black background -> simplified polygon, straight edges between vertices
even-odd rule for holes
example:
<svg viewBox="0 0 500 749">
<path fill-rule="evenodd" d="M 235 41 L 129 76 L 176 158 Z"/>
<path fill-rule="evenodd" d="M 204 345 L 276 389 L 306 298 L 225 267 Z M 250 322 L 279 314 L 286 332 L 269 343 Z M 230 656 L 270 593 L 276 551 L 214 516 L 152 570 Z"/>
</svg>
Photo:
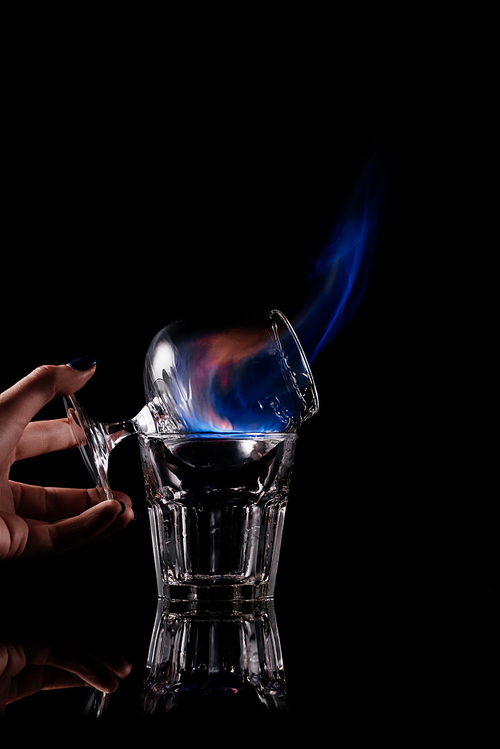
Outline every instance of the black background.
<svg viewBox="0 0 500 749">
<path fill-rule="evenodd" d="M 461 357 L 449 326 L 449 303 L 434 297 L 440 259 L 464 240 L 463 194 L 471 212 L 474 208 L 470 176 L 478 146 L 457 152 L 464 130 L 456 127 L 464 98 L 436 85 L 430 92 L 417 67 L 399 77 L 392 66 L 368 72 L 346 85 L 338 68 L 294 75 L 204 72 L 182 79 L 173 75 L 163 87 L 132 72 L 89 77 L 84 65 L 58 77 L 33 68 L 13 92 L 5 143 L 4 244 L 0 387 L 5 389 L 41 363 L 63 363 L 88 353 L 97 356 L 97 371 L 78 399 L 95 418 L 108 421 L 132 417 L 143 406 L 142 365 L 153 335 L 171 320 L 216 309 L 279 308 L 291 319 L 299 312 L 307 294 L 306 261 L 327 242 L 338 211 L 374 152 L 386 166 L 387 185 L 372 283 L 349 327 L 318 356 L 313 367 L 321 402 L 319 414 L 301 429 L 277 581 L 276 606 L 293 715 L 319 722 L 361 711 L 370 722 L 421 703 L 422 655 L 454 643 L 456 622 L 472 616 L 484 635 L 491 623 L 499 582 L 495 524 L 499 518 L 489 492 L 475 476 L 473 451 L 464 465 L 455 446 L 470 439 L 467 423 L 471 407 L 462 402 L 459 419 L 453 407 L 457 385 L 447 377 Z M 123 721 L 135 710 L 156 604 L 154 572 L 137 445 L 130 439 L 111 456 L 111 485 L 132 496 L 138 519 L 114 538 L 53 558 L 8 562 L 1 568 L 6 636 L 42 634 L 72 636 L 113 647 L 134 662 L 134 671 L 115 696 L 115 709 Z M 46 485 L 88 486 L 78 451 L 36 458 L 14 467 L 15 479 Z M 19 714 L 57 716 L 63 696 L 37 695 L 12 708 Z M 429 659 L 430 674 L 450 674 L 442 656 Z M 62 416 L 61 401 L 46 407 L 40 418 Z M 460 224 L 450 239 L 450 224 Z"/>
</svg>

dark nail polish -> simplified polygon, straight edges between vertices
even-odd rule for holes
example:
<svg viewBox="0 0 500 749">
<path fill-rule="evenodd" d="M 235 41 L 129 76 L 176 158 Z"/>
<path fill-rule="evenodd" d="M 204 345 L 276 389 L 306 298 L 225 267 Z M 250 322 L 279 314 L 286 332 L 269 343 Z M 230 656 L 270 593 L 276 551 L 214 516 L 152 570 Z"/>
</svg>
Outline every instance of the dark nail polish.
<svg viewBox="0 0 500 749">
<path fill-rule="evenodd" d="M 122 508 L 121 512 L 118 514 L 120 515 L 124 513 L 126 508 L 126 505 L 121 501 L 118 502 L 121 504 Z"/>
<path fill-rule="evenodd" d="M 93 367 L 96 363 L 96 359 L 93 355 L 88 355 L 83 357 L 75 359 L 67 364 L 67 366 L 80 371 L 84 371 Z"/>
</svg>

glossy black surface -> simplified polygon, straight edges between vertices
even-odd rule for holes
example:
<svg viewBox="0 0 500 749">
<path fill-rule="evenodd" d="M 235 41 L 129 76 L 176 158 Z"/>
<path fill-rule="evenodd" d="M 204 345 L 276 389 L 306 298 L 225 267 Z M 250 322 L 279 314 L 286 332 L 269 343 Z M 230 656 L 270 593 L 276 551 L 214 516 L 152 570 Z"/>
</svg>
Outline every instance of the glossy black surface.
<svg viewBox="0 0 500 749">
<path fill-rule="evenodd" d="M 286 704 L 277 712 L 258 699 L 250 688 L 238 691 L 237 670 L 227 685 L 229 670 L 212 678 L 209 689 L 201 671 L 199 677 L 194 673 L 167 694 L 168 711 L 162 704 L 145 718 L 144 680 L 147 675 L 146 661 L 155 619 L 156 604 L 154 586 L 134 575 L 126 562 L 111 564 L 102 570 L 100 553 L 93 553 L 90 558 L 68 559 L 64 572 L 50 563 L 37 565 L 39 573 L 51 579 L 44 589 L 43 582 L 22 564 L 2 588 L 1 652 L 25 652 L 27 665 L 9 680 L 5 675 L 0 683 L 3 697 L 7 689 L 18 698 L 6 706 L 1 731 L 39 722 L 44 729 L 70 722 L 72 732 L 84 721 L 115 726 L 126 732 L 133 726 L 161 726 L 170 731 L 216 719 L 228 727 L 237 719 L 242 725 L 305 726 L 335 726 L 335 730 L 376 731 L 407 730 L 409 723 L 419 723 L 415 730 L 422 730 L 436 718 L 458 721 L 460 709 L 485 721 L 495 716 L 498 694 L 497 677 L 499 664 L 498 633 L 500 618 L 497 592 L 443 589 L 430 593 L 399 587 L 391 591 L 359 588 L 324 596 L 311 586 L 307 595 L 293 596 L 293 590 L 283 585 L 275 607 L 286 678 Z M 64 688 L 77 672 L 96 687 Z M 113 675 L 113 666 L 123 672 L 121 684 Z M 103 707 L 102 690 L 112 690 Z M 18 589 L 23 586 L 32 593 L 22 597 Z M 55 683 L 63 688 L 37 691 Z M 76 578 L 78 595 L 70 594 Z"/>
</svg>

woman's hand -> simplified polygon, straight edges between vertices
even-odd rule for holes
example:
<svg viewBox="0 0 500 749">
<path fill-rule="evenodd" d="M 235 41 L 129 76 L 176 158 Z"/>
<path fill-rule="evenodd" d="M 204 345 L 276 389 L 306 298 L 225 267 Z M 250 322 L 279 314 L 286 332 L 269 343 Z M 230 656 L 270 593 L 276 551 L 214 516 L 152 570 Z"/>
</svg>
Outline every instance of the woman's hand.
<svg viewBox="0 0 500 749">
<path fill-rule="evenodd" d="M 97 541 L 124 528 L 134 517 L 130 497 L 120 492 L 113 492 L 114 500 L 103 500 L 97 489 L 55 488 L 28 485 L 8 480 L 10 467 L 16 461 L 49 452 L 76 447 L 76 443 L 67 419 L 31 422 L 36 413 L 56 396 L 68 395 L 79 390 L 95 373 L 95 364 L 81 372 L 77 367 L 81 362 L 88 366 L 91 362 L 82 359 L 69 365 L 45 365 L 38 368 L 0 395 L 0 559 L 56 554 L 71 548 Z"/>
</svg>

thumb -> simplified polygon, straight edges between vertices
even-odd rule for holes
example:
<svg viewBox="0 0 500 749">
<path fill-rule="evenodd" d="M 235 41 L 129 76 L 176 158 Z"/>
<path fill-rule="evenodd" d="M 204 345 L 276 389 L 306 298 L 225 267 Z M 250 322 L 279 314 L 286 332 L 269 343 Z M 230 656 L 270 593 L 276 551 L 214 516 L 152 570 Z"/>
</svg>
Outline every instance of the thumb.
<svg viewBox="0 0 500 749">
<path fill-rule="evenodd" d="M 88 369 L 81 371 L 68 365 L 42 365 L 0 395 L 0 458 L 9 454 L 16 446 L 25 428 L 39 410 L 57 396 L 68 395 L 79 390 L 92 376 L 95 371 L 95 360 Z"/>
</svg>

